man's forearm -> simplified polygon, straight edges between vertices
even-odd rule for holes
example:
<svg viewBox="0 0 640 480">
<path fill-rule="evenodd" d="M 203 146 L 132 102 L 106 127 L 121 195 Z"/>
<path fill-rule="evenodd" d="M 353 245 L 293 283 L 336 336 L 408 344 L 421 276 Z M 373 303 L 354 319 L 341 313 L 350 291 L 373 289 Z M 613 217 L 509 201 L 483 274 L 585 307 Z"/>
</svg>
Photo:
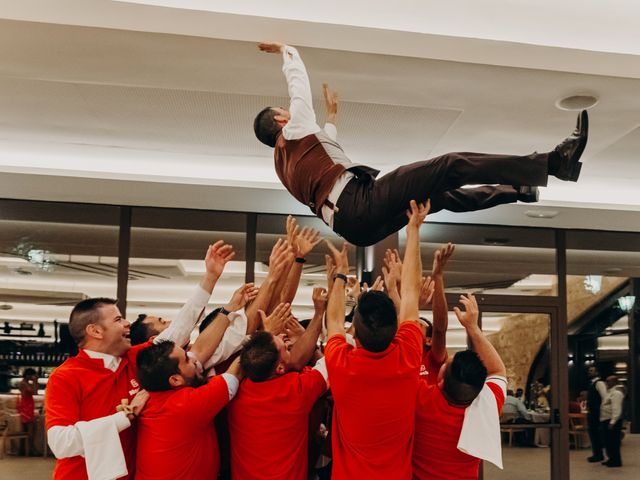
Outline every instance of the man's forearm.
<svg viewBox="0 0 640 480">
<path fill-rule="evenodd" d="M 194 354 L 201 364 L 206 364 L 218 347 L 230 323 L 228 317 L 225 315 L 218 315 L 215 320 L 202 331 L 195 341 L 190 351 L 190 352 Z"/>
<path fill-rule="evenodd" d="M 295 261 L 290 270 L 280 296 L 280 300 L 279 303 L 287 303 L 292 304 L 298 289 L 299 284 L 302 273 L 303 268 L 303 264 Z"/>
<path fill-rule="evenodd" d="M 448 307 L 445 293 L 443 275 L 438 275 L 434 277 L 435 286 L 432 303 L 433 321 L 432 341 L 431 350 L 436 361 L 442 361 L 446 355 L 446 334 L 448 326 Z"/>
<path fill-rule="evenodd" d="M 398 321 L 400 323 L 407 320 L 417 320 L 419 315 L 419 310 L 418 306 L 419 300 L 419 291 L 422 269 L 422 265 L 419 246 L 419 228 L 409 225 L 407 228 L 407 237 L 405 254 L 402 271 L 401 284 L 401 306 Z"/>
<path fill-rule="evenodd" d="M 316 313 L 310 322 L 305 331 L 293 346 L 290 355 L 290 362 L 289 369 L 299 371 L 307 364 L 312 357 L 315 351 L 318 339 L 322 326 L 323 314 Z"/>
<path fill-rule="evenodd" d="M 345 287 L 345 282 L 340 278 L 336 278 L 334 284 L 329 293 L 326 316 L 327 328 L 327 335 L 329 339 L 336 334 L 340 334 L 344 335 L 345 307 L 346 296 Z"/>
<path fill-rule="evenodd" d="M 280 302 L 279 300 L 280 296 L 277 292 L 282 292 L 284 288 L 291 269 L 293 268 L 294 260 L 292 259 L 285 267 L 282 274 L 278 277 L 276 281 L 274 287 L 274 292 L 276 293 L 271 295 L 269 303 L 265 313 L 270 314 L 273 310 Z"/>
<path fill-rule="evenodd" d="M 272 296 L 274 296 L 275 287 L 277 280 L 271 272 L 270 272 L 259 288 L 258 294 L 254 300 L 245 310 L 247 318 L 247 335 L 253 334 L 257 329 L 259 325 L 260 319 L 258 311 L 261 310 L 267 312 Z"/>
<path fill-rule="evenodd" d="M 487 370 L 489 376 L 493 375 L 502 376 L 506 376 L 506 369 L 504 364 L 499 355 L 493 346 L 484 335 L 477 325 L 467 330 L 467 334 L 472 344 L 474 350 L 478 355 L 483 364 Z"/>
</svg>

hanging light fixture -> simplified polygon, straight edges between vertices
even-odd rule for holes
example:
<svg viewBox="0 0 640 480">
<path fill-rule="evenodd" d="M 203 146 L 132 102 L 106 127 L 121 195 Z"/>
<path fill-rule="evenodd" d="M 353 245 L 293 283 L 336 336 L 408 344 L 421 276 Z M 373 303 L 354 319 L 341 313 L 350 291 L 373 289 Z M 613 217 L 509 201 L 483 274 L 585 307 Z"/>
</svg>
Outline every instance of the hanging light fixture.
<svg viewBox="0 0 640 480">
<path fill-rule="evenodd" d="M 635 301 L 636 297 L 632 295 L 627 295 L 629 296 L 620 297 L 618 300 L 618 305 L 620 309 L 626 313 L 627 313 L 631 312 L 635 303 Z"/>
</svg>

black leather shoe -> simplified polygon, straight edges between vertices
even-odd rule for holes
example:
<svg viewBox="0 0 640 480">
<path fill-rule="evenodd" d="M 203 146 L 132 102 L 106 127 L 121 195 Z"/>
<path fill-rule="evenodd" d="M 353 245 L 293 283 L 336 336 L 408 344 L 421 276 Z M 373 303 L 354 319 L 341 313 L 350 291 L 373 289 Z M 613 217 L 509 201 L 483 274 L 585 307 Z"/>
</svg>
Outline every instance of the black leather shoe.
<svg viewBox="0 0 640 480">
<path fill-rule="evenodd" d="M 518 201 L 529 203 L 534 203 L 539 201 L 539 191 L 538 187 L 534 186 L 518 186 L 520 187 L 515 187 L 518 193 L 517 196 Z"/>
<path fill-rule="evenodd" d="M 591 463 L 601 462 L 605 459 L 601 456 L 592 456 L 587 458 L 587 461 Z"/>
<path fill-rule="evenodd" d="M 578 116 L 576 128 L 573 133 L 557 146 L 554 150 L 560 157 L 560 164 L 557 172 L 555 176 L 562 180 L 577 182 L 579 176 L 582 164 L 579 160 L 587 144 L 588 130 L 588 115 L 585 109 Z"/>
</svg>

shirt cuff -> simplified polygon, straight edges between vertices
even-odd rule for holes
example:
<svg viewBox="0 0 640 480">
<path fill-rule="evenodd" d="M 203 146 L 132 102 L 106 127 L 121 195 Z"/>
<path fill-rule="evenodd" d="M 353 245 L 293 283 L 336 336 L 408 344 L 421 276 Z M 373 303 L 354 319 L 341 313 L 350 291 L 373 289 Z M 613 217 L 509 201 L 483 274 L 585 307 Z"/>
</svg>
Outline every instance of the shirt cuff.
<svg viewBox="0 0 640 480">
<path fill-rule="evenodd" d="M 132 425 L 126 413 L 122 411 L 111 415 L 115 423 L 118 432 L 121 432 Z"/>
<path fill-rule="evenodd" d="M 240 383 L 238 379 L 233 375 L 229 373 L 224 373 L 221 375 L 227 384 L 229 395 L 229 400 L 233 399 L 237 393 Z"/>
</svg>

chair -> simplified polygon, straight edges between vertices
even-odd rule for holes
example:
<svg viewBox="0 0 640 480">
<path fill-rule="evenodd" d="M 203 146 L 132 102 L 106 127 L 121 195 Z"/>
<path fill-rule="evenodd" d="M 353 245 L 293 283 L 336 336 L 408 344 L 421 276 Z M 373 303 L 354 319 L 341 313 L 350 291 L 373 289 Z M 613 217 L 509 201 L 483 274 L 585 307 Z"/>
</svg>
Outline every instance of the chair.
<svg viewBox="0 0 640 480">
<path fill-rule="evenodd" d="M 0 459 L 3 459 L 5 455 L 7 446 L 7 441 L 20 440 L 24 442 L 24 448 L 26 456 L 30 456 L 30 442 L 29 433 L 20 431 L 18 432 L 10 432 L 10 426 L 9 417 L 6 412 L 0 412 L 0 437 L 1 441 L 0 448 Z"/>
<path fill-rule="evenodd" d="M 584 438 L 588 439 L 588 433 L 586 419 L 586 415 L 582 413 L 569 413 L 569 435 L 570 447 L 572 443 L 576 449 L 584 448 L 580 445 L 586 446 L 580 441 Z"/>
<path fill-rule="evenodd" d="M 508 444 L 511 448 L 513 444 L 513 434 L 518 432 L 522 432 L 526 430 L 526 428 L 524 428 L 519 424 L 515 424 L 516 417 L 508 414 L 504 414 L 500 416 L 500 432 L 508 434 Z"/>
</svg>

